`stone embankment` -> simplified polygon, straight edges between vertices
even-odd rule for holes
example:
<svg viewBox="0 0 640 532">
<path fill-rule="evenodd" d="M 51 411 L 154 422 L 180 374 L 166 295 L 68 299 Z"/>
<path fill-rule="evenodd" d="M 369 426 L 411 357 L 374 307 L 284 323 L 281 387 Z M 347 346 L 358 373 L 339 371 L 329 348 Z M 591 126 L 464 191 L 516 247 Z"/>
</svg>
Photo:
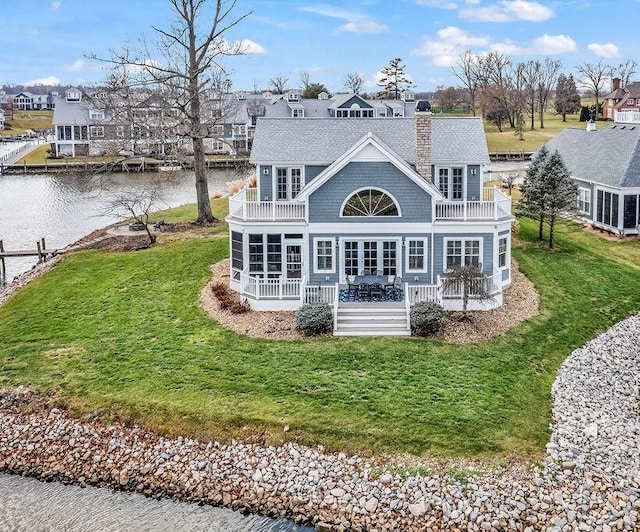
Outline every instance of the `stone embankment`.
<svg viewBox="0 0 640 532">
<path fill-rule="evenodd" d="M 640 364 L 640 314 L 621 323 L 572 354 L 564 363 L 553 387 L 554 419 L 545 462 L 540 468 L 511 467 L 466 475 L 439 473 L 407 476 L 384 470 L 361 458 L 304 447 L 292 443 L 276 448 L 233 442 L 229 444 L 207 443 L 185 438 L 167 439 L 138 428 L 117 424 L 106 426 L 97 421 L 75 419 L 52 405 L 54 400 L 22 388 L 0 392 L 0 470 L 54 480 L 136 491 L 152 497 L 168 497 L 283 518 L 329 530 L 513 530 L 588 531 L 639 530 L 640 474 L 638 463 L 640 444 L 639 404 Z"/>
</svg>

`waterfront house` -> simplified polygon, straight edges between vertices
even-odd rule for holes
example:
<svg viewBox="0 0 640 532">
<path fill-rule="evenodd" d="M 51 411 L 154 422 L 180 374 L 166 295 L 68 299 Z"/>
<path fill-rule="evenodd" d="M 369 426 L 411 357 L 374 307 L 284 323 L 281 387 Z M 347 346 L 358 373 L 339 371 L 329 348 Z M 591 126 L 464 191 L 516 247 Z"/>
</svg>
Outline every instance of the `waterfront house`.
<svg viewBox="0 0 640 532">
<path fill-rule="evenodd" d="M 565 129 L 546 144 L 550 151 L 558 150 L 578 188 L 577 206 L 580 218 L 598 228 L 618 234 L 625 235 L 638 234 L 638 226 L 640 222 L 640 108 L 636 110 L 614 110 L 614 123 L 598 130 L 594 121 L 585 129 Z"/>
<path fill-rule="evenodd" d="M 433 118 L 428 110 L 416 111 L 414 118 L 365 118 L 341 120 L 334 118 L 258 118 L 250 161 L 256 168 L 257 187 L 248 188 L 231 197 L 229 217 L 231 258 L 230 285 L 256 310 L 292 310 L 307 302 L 324 301 L 334 306 L 335 334 L 409 334 L 408 313 L 411 304 L 428 300 L 439 301 L 448 309 L 462 308 L 460 289 L 443 290 L 442 275 L 457 266 L 475 264 L 482 269 L 492 300 L 488 302 L 471 301 L 471 308 L 492 308 L 502 303 L 502 289 L 510 284 L 511 199 L 495 188 L 483 188 L 483 166 L 490 161 L 481 118 Z M 379 275 L 381 285 L 397 285 L 392 297 L 359 297 L 354 288 L 357 278 L 367 274 Z M 378 311 L 380 320 L 372 330 L 371 316 Z"/>
</svg>

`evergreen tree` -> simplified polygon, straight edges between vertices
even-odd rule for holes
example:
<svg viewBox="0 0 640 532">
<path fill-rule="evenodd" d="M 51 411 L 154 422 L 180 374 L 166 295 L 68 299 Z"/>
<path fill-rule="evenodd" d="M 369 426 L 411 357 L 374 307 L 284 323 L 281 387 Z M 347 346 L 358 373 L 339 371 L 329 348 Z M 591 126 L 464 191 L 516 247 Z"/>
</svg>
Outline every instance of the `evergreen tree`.
<svg viewBox="0 0 640 532">
<path fill-rule="evenodd" d="M 409 88 L 411 84 L 410 80 L 404 72 L 406 65 L 402 64 L 402 58 L 395 58 L 389 61 L 389 65 L 385 67 L 381 70 L 381 79 L 377 86 L 381 86 L 385 95 L 396 100 L 399 99 L 400 92 L 405 88 Z"/>
<path fill-rule="evenodd" d="M 317 98 L 320 93 L 323 92 L 329 93 L 329 91 L 325 85 L 321 83 L 310 82 L 305 88 L 303 92 L 302 97 L 306 99 L 312 99 Z"/>
<path fill-rule="evenodd" d="M 533 158 L 527 170 L 521 190 L 522 196 L 521 200 L 518 206 L 517 215 L 529 217 L 538 220 L 539 224 L 539 232 L 538 236 L 539 240 L 543 240 L 543 232 L 545 216 L 545 180 L 544 176 L 546 167 L 549 157 L 549 151 L 544 144 Z"/>
<path fill-rule="evenodd" d="M 571 179 L 570 174 L 559 152 L 556 150 L 550 155 L 544 168 L 544 208 L 549 227 L 549 248 L 553 250 L 554 244 L 554 231 L 555 225 L 559 216 L 573 213 L 577 209 L 577 205 L 576 201 L 578 189 L 576 184 Z"/>
<path fill-rule="evenodd" d="M 580 97 L 577 90 L 575 82 L 572 75 L 566 76 L 561 74 L 558 78 L 556 89 L 555 106 L 556 112 L 561 113 L 563 122 L 566 122 L 566 115 L 576 113 L 581 110 L 580 103 Z"/>
</svg>

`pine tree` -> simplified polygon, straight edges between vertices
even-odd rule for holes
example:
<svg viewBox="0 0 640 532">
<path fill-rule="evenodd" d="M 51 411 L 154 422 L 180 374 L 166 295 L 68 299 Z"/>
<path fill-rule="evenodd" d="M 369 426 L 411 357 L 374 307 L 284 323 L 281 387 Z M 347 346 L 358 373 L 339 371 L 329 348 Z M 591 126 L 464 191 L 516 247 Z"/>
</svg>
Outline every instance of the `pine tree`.
<svg viewBox="0 0 640 532">
<path fill-rule="evenodd" d="M 381 78 L 379 84 L 377 85 L 383 87 L 383 91 L 385 95 L 391 97 L 396 100 L 399 99 L 400 92 L 404 88 L 408 88 L 411 83 L 404 71 L 405 65 L 402 64 L 402 58 L 395 58 L 389 61 L 389 65 L 381 70 Z"/>
<path fill-rule="evenodd" d="M 555 104 L 556 112 L 561 113 L 563 122 L 566 122 L 566 115 L 577 113 L 580 109 L 580 97 L 577 90 L 575 82 L 571 73 L 568 77 L 561 74 L 558 78 L 556 89 Z"/>
<path fill-rule="evenodd" d="M 550 155 L 546 145 L 543 145 L 533 158 L 527 170 L 521 190 L 522 196 L 521 200 L 518 206 L 517 215 L 529 217 L 538 220 L 539 224 L 539 232 L 538 236 L 539 240 L 543 240 L 543 232 L 545 216 L 545 181 L 544 176 L 546 165 Z"/>
<path fill-rule="evenodd" d="M 577 208 L 576 198 L 578 190 L 577 186 L 572 180 L 560 153 L 556 150 L 549 157 L 544 167 L 544 210 L 548 221 L 549 229 L 549 248 L 554 249 L 554 228 L 559 216 L 573 213 Z"/>
</svg>

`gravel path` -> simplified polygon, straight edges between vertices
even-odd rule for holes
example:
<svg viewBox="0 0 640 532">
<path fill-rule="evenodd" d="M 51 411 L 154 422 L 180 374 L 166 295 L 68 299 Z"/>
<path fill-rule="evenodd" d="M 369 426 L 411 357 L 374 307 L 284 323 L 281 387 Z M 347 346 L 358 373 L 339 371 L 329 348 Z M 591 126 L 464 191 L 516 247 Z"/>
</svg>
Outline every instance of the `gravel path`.
<svg viewBox="0 0 640 532">
<path fill-rule="evenodd" d="M 487 472 L 473 471 L 468 463 L 452 461 L 436 471 L 434 462 L 423 461 L 425 475 L 405 476 L 359 457 L 327 452 L 321 447 L 310 449 L 291 443 L 278 447 L 164 438 L 140 429 L 121 425 L 105 426 L 96 421 L 74 419 L 53 406 L 56 400 L 22 388 L 0 392 L 0 470 L 54 480 L 136 491 L 155 497 L 170 497 L 285 518 L 327 530 L 509 530 L 588 531 L 639 530 L 640 495 L 638 394 L 640 382 L 640 314 L 624 321 L 571 354 L 560 369 L 553 391 L 554 402 L 552 432 L 544 465 L 531 469 L 515 464 Z"/>
</svg>

